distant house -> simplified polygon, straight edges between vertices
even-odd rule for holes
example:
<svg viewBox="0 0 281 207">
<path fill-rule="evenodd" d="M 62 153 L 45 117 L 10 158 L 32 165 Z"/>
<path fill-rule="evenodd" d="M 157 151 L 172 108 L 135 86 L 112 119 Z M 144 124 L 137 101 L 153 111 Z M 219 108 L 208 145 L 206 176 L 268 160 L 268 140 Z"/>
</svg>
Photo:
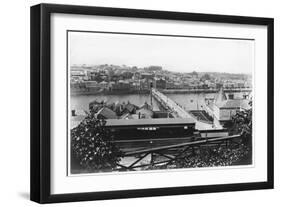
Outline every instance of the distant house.
<svg viewBox="0 0 281 207">
<path fill-rule="evenodd" d="M 71 79 L 74 80 L 78 80 L 76 81 L 80 80 L 79 81 L 85 80 L 84 79 L 86 76 L 86 74 L 84 70 L 78 70 L 80 69 L 75 70 L 71 69 L 71 73 L 70 76 L 71 74 Z"/>
<path fill-rule="evenodd" d="M 140 108 L 136 110 L 136 114 L 138 119 L 143 119 L 143 118 L 147 119 L 148 118 L 152 118 L 153 116 L 153 112 L 151 104 L 150 106 L 146 101 Z"/>
<path fill-rule="evenodd" d="M 101 108 L 96 114 L 96 117 L 99 119 L 117 119 L 118 117 L 115 112 L 110 109 L 106 107 Z"/>
<path fill-rule="evenodd" d="M 118 116 L 122 115 L 122 110 L 123 112 L 124 105 L 118 102 L 116 102 L 115 105 L 114 110 Z"/>
<path fill-rule="evenodd" d="M 125 113 L 119 117 L 121 118 L 119 119 L 132 119 L 131 114 L 127 113 Z"/>
<path fill-rule="evenodd" d="M 104 103 L 105 105 L 104 101 L 102 101 L 100 102 L 95 100 L 95 101 L 90 102 L 89 105 L 89 110 L 91 111 L 98 112 L 102 107 L 103 109 Z"/>
<path fill-rule="evenodd" d="M 147 108 L 142 108 L 138 110 L 137 109 L 136 114 L 137 114 L 139 119 L 149 119 L 153 117 L 153 113 L 152 110 L 146 109 Z"/>
<path fill-rule="evenodd" d="M 150 67 L 146 68 L 148 71 L 162 71 L 162 66 L 148 66 Z"/>
<path fill-rule="evenodd" d="M 84 82 L 86 87 L 89 88 L 94 87 L 98 87 L 98 83 L 95 81 L 86 81 Z"/>
<path fill-rule="evenodd" d="M 140 105 L 140 109 L 147 109 L 152 111 L 152 106 L 146 102 L 141 106 Z"/>
<path fill-rule="evenodd" d="M 152 73 L 141 73 L 141 79 L 145 79 L 150 80 L 148 79 L 152 80 L 154 76 L 154 74 Z"/>
<path fill-rule="evenodd" d="M 123 115 L 125 113 L 135 114 L 137 109 L 139 108 L 135 105 L 128 102 L 124 107 L 123 112 L 122 110 Z"/>
<path fill-rule="evenodd" d="M 115 112 L 116 114 L 116 108 L 115 103 L 110 103 L 106 105 L 107 107 L 108 108 Z"/>
<path fill-rule="evenodd" d="M 154 87 L 158 89 L 166 89 L 166 80 L 162 78 L 155 78 L 155 80 Z"/>
<path fill-rule="evenodd" d="M 129 82 L 128 81 L 120 80 L 119 81 L 113 84 L 110 84 L 109 89 L 110 91 L 114 92 L 125 93 L 130 92 L 131 88 L 131 86 Z"/>
<path fill-rule="evenodd" d="M 105 81 L 100 82 L 99 84 L 102 89 L 106 89 L 108 87 L 108 83 Z"/>
</svg>

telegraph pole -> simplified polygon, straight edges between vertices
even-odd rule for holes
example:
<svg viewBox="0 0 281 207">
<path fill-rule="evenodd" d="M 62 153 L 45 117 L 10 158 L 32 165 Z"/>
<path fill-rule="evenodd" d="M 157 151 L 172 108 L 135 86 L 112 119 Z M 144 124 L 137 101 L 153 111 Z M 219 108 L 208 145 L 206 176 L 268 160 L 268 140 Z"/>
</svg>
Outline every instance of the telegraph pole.
<svg viewBox="0 0 281 207">
<path fill-rule="evenodd" d="M 151 107 L 153 110 L 152 98 L 152 94 L 153 82 L 150 82 L 150 99 Z"/>
</svg>

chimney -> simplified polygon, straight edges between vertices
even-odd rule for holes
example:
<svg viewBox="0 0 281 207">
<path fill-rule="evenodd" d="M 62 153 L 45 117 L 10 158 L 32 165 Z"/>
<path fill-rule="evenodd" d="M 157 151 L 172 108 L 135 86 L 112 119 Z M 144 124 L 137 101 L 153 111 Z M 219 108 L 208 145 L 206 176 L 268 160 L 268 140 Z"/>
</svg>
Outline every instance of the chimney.
<svg viewBox="0 0 281 207">
<path fill-rule="evenodd" d="M 72 116 L 76 116 L 76 112 L 75 114 L 76 111 L 75 110 L 71 110 L 71 112 Z"/>
</svg>

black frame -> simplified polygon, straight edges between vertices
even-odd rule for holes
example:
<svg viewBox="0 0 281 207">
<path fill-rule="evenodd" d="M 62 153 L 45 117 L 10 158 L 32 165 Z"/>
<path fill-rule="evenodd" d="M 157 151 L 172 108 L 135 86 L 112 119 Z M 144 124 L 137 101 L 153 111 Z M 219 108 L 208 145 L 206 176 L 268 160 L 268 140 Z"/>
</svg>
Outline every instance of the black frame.
<svg viewBox="0 0 281 207">
<path fill-rule="evenodd" d="M 95 7 L 66 5 L 46 4 L 40 4 L 31 7 L 31 40 L 31 55 L 30 59 L 31 65 L 31 144 L 30 159 L 31 163 L 30 186 L 30 199 L 37 202 L 42 203 L 64 202 L 77 201 L 111 199 L 139 197 L 203 193 L 244 190 L 265 189 L 272 189 L 274 185 L 273 181 L 274 173 L 274 148 L 273 143 L 274 125 L 274 100 L 274 73 L 273 69 L 274 36 L 274 20 L 269 18 L 221 15 L 158 11 L 113 8 Z M 267 157 L 267 173 L 268 177 L 266 182 L 258 182 L 231 184 L 178 187 L 130 190 L 99 192 L 94 192 L 67 194 L 60 194 L 50 195 L 50 123 L 51 119 L 50 110 L 50 45 L 50 17 L 51 13 L 60 13 L 124 17 L 175 20 L 187 21 L 229 23 L 238 24 L 261 25 L 267 26 L 268 42 L 267 55 L 268 61 L 267 65 L 268 81 L 267 89 L 268 95 L 267 99 L 268 108 Z"/>
</svg>

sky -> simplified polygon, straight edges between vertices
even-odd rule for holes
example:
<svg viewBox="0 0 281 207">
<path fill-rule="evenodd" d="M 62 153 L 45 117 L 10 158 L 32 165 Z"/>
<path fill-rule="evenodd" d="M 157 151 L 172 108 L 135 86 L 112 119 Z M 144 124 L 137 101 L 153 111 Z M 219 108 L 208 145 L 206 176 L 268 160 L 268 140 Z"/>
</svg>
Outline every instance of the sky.
<svg viewBox="0 0 281 207">
<path fill-rule="evenodd" d="M 142 67 L 146 67 L 152 65 L 160 65 L 166 70 L 177 72 L 190 72 L 194 71 L 201 72 L 214 72 L 243 73 L 250 74 L 254 66 L 254 40 L 240 40 L 226 39 L 206 38 L 159 36 L 143 35 L 121 34 L 95 33 L 89 32 L 68 32 L 69 48 L 69 57 L 70 65 L 77 64 L 97 65 L 104 64 L 122 65 Z"/>
</svg>

